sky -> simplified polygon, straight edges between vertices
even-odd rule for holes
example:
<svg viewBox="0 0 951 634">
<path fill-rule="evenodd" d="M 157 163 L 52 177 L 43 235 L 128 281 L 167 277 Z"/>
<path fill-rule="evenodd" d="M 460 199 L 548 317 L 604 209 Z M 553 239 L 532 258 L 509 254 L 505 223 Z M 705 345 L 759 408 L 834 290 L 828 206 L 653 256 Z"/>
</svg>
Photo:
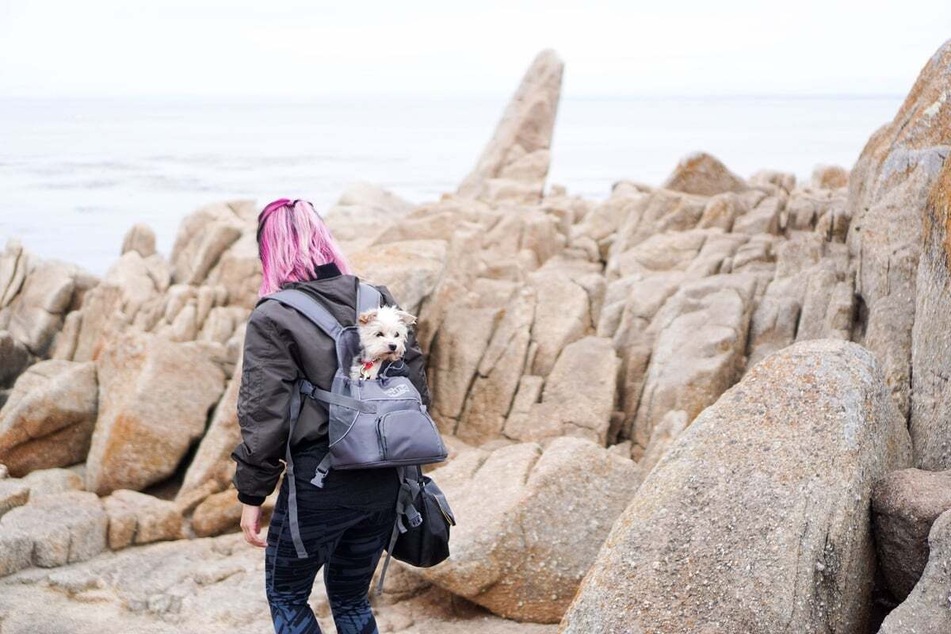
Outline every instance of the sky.
<svg viewBox="0 0 951 634">
<path fill-rule="evenodd" d="M 460 1 L 187 0 L 0 0 L 0 96 L 53 97 L 99 96 L 298 97 L 362 94 L 509 94 L 537 51 L 553 47 L 566 62 L 565 91 L 572 96 L 640 95 L 905 94 L 929 56 L 951 35 L 951 0 L 788 0 L 782 3 L 757 0 L 687 1 Z"/>
</svg>

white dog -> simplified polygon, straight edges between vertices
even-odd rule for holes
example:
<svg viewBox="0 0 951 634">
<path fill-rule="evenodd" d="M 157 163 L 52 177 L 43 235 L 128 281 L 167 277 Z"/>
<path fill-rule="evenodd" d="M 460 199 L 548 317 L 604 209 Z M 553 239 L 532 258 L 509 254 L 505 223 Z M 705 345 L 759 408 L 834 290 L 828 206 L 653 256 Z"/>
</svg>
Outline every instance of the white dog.
<svg viewBox="0 0 951 634">
<path fill-rule="evenodd" d="M 361 347 L 360 354 L 354 357 L 350 372 L 351 379 L 375 380 L 383 363 L 387 361 L 392 362 L 401 360 L 405 352 L 409 328 L 416 323 L 416 317 L 393 306 L 384 306 L 361 313 L 358 318 L 358 330 Z"/>
</svg>

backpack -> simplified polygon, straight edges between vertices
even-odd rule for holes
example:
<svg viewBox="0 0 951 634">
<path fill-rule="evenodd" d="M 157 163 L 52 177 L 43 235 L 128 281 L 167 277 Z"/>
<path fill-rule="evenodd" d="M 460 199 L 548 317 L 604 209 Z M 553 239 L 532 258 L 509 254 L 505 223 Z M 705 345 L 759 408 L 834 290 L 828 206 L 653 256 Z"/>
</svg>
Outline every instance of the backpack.
<svg viewBox="0 0 951 634">
<path fill-rule="evenodd" d="M 328 412 L 329 451 L 318 465 L 310 484 L 321 488 L 330 469 L 357 469 L 414 466 L 444 461 L 448 455 L 437 428 L 409 377 L 389 375 L 384 371 L 375 379 L 351 379 L 349 372 L 351 363 L 360 348 L 357 326 L 342 326 L 321 303 L 305 292 L 295 289 L 285 289 L 264 297 L 257 303 L 272 300 L 296 309 L 335 341 L 337 368 L 329 391 L 318 388 L 304 377 L 299 378 L 291 399 L 289 416 L 290 424 L 285 455 L 287 477 L 289 481 L 288 500 L 292 536 L 299 558 L 307 556 L 301 540 L 297 523 L 296 491 L 291 442 L 302 405 L 302 395 L 326 405 Z M 378 290 L 362 281 L 358 287 L 356 315 L 380 305 L 382 298 Z"/>
</svg>

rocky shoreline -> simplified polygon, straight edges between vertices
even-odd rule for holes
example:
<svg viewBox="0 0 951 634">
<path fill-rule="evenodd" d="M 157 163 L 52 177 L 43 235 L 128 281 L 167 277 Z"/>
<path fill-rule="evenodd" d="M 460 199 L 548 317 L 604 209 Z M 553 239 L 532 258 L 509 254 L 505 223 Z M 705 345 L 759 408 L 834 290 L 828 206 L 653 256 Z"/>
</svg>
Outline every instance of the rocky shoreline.
<svg viewBox="0 0 951 634">
<path fill-rule="evenodd" d="M 418 337 L 428 356 L 434 415 L 451 448 L 450 460 L 433 471 L 458 517 L 451 560 L 429 570 L 396 567 L 375 601 L 381 632 L 942 632 L 951 630 L 947 600 L 951 454 L 951 333 L 945 324 L 951 309 L 951 99 L 950 41 L 928 62 L 894 120 L 874 133 L 852 170 L 818 166 L 809 184 L 776 170 L 740 177 L 707 153 L 687 156 L 660 188 L 620 180 L 605 201 L 584 200 L 546 182 L 564 64 L 549 50 L 536 57 L 471 175 L 436 202 L 414 206 L 368 183 L 351 187 L 325 216 L 360 275 L 388 287 L 419 320 Z M 145 225 L 130 228 L 117 261 L 101 280 L 68 263 L 37 258 L 12 238 L 0 256 L 0 611 L 0 631 L 261 632 L 269 629 L 260 552 L 241 543 L 230 453 L 238 440 L 236 404 L 244 327 L 260 280 L 255 241 L 256 203 L 233 201 L 209 205 L 184 219 L 169 258 L 156 252 L 154 233 Z M 322 625 L 333 631 L 320 587 L 312 598 Z"/>
</svg>

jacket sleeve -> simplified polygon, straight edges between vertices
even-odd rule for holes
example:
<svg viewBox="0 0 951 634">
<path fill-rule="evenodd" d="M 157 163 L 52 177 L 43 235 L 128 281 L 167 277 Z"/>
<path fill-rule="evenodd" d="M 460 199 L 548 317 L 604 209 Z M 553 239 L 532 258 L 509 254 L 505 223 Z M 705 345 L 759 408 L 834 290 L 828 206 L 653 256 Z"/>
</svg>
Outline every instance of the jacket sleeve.
<svg viewBox="0 0 951 634">
<path fill-rule="evenodd" d="M 422 403 L 429 408 L 430 402 L 430 396 L 425 369 L 426 361 L 416 338 L 415 329 L 411 328 L 408 336 L 406 348 L 404 355 L 404 361 L 409 369 L 410 379 L 420 394 Z M 400 307 L 386 286 L 376 286 L 383 298 L 385 304 Z"/>
<path fill-rule="evenodd" d="M 241 380 L 237 402 L 237 414 L 242 440 L 231 455 L 237 464 L 233 480 L 240 502 L 259 506 L 274 489 L 283 470 L 283 462 L 289 428 L 288 412 L 290 400 L 298 374 L 297 365 L 290 353 L 288 344 L 282 339 L 273 320 L 259 311 L 254 311 L 247 325 L 242 362 Z"/>
</svg>

